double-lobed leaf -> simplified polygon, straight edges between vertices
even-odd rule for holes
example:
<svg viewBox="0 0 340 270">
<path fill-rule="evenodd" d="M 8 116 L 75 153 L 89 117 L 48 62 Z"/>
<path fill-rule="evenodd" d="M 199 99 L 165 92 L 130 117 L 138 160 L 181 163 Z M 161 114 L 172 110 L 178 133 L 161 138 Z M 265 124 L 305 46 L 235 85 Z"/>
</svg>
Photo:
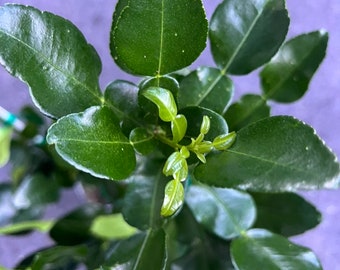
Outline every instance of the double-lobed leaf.
<svg viewBox="0 0 340 270">
<path fill-rule="evenodd" d="M 29 85 L 32 98 L 37 107 L 45 114 L 57 118 L 75 112 L 80 112 L 91 106 L 101 104 L 101 95 L 98 80 L 101 69 L 101 62 L 95 50 L 87 42 L 79 30 L 70 22 L 60 17 L 47 12 L 42 12 L 32 7 L 12 4 L 0 7 L 0 41 L 1 45 L 0 52 L 1 64 L 14 76 L 25 82 Z"/>
<path fill-rule="evenodd" d="M 280 102 L 294 102 L 303 96 L 307 90 L 310 80 L 325 56 L 328 42 L 328 34 L 322 30 L 300 35 L 290 40 L 283 45 L 275 56 L 263 69 L 260 74 L 263 91 L 267 99 L 271 99 Z"/>
<path fill-rule="evenodd" d="M 233 241 L 231 245 L 231 255 L 233 263 L 236 269 L 245 270 L 263 270 L 261 269 L 274 270 L 298 269 L 305 270 L 322 270 L 322 266 L 314 253 L 310 250 L 304 247 L 296 245 L 291 242 L 282 236 L 260 229 L 252 229 Z"/>
<path fill-rule="evenodd" d="M 272 58 L 277 51 L 284 40 L 289 27 L 289 19 L 284 0 L 247 0 L 243 1 L 235 0 L 224 0 L 216 9 L 211 19 L 209 35 L 211 43 L 211 49 L 213 57 L 218 66 L 226 72 L 233 74 L 246 74 L 267 62 Z"/>
<path fill-rule="evenodd" d="M 47 137 L 47 143 L 55 145 L 56 151 L 67 161 L 78 169 L 89 173 L 97 177 L 119 180 L 128 177 L 135 168 L 136 160 L 134 150 L 128 139 L 123 134 L 120 129 L 118 121 L 112 111 L 106 107 L 92 107 L 81 113 L 77 113 L 68 115 L 60 119 L 50 127 Z"/>
<path fill-rule="evenodd" d="M 116 63 L 123 69 L 132 74 L 153 76 L 158 75 L 164 75 L 183 68 L 191 64 L 200 54 L 206 46 L 207 30 L 207 22 L 204 9 L 201 0 L 193 0 L 185 2 L 181 0 L 148 0 L 142 1 L 134 0 L 128 1 L 124 0 L 120 0 L 117 4 L 116 10 L 113 17 L 113 21 L 110 38 L 110 43 L 111 53 Z"/>
<path fill-rule="evenodd" d="M 192 72 L 181 80 L 180 85 L 180 89 L 178 97 L 179 109 L 190 106 L 199 106 L 207 108 L 221 114 L 225 112 L 229 104 L 234 93 L 234 87 L 232 81 L 226 75 L 222 74 L 221 70 L 215 68 L 205 67 L 199 67 L 198 69 Z"/>
<path fill-rule="evenodd" d="M 231 239 L 237 237 L 252 226 L 255 220 L 256 215 L 256 211 L 254 203 L 250 195 L 244 192 L 231 189 L 216 188 L 200 184 L 191 186 L 186 197 L 186 201 L 197 221 L 203 225 L 207 230 L 224 239 Z"/>
<path fill-rule="evenodd" d="M 324 144 L 322 140 L 316 135 L 314 130 L 309 126 L 292 117 L 286 116 L 275 116 L 258 121 L 240 130 L 237 134 L 236 140 L 230 148 L 223 152 L 213 153 L 207 156 L 207 160 L 206 164 L 197 166 L 194 172 L 196 179 L 209 185 L 214 185 L 222 187 L 235 187 L 257 191 L 273 192 L 286 191 L 291 191 L 301 189 L 337 188 L 339 185 L 339 180 L 340 168 L 335 156 Z"/>
</svg>

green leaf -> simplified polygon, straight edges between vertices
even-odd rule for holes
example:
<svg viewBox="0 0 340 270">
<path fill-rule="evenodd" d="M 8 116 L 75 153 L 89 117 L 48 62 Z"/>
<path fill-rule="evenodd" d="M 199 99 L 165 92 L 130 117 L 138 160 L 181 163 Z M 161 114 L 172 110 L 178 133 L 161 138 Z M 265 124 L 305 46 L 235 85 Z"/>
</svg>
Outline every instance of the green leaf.
<svg viewBox="0 0 340 270">
<path fill-rule="evenodd" d="M 166 217 L 174 214 L 182 207 L 184 200 L 184 188 L 180 180 L 172 180 L 167 183 L 167 184 L 165 188 L 165 194 L 163 204 L 161 210 L 161 215 Z"/>
<path fill-rule="evenodd" d="M 173 137 L 173 141 L 177 143 L 178 142 L 182 140 L 186 133 L 187 129 L 187 121 L 184 115 L 178 114 L 171 123 L 171 128 Z"/>
<path fill-rule="evenodd" d="M 50 230 L 54 223 L 54 221 L 39 220 L 36 220 L 32 221 L 27 221 L 13 224 L 8 226 L 2 227 L 0 229 L 0 235 L 11 234 L 29 230 L 37 230 L 41 232 L 47 232 Z"/>
<path fill-rule="evenodd" d="M 137 152 L 138 152 L 143 155 L 146 155 L 150 153 L 155 149 L 157 142 L 154 138 L 154 136 L 149 133 L 146 129 L 142 128 L 135 128 L 130 134 L 129 140 Z"/>
<path fill-rule="evenodd" d="M 146 230 L 150 228 L 159 228 L 163 225 L 163 220 L 160 214 L 162 202 L 164 197 L 164 189 L 167 182 L 166 178 L 162 173 L 163 160 L 150 159 L 144 163 L 142 167 L 137 171 L 136 175 L 130 177 L 131 182 L 128 187 L 124 199 L 122 211 L 125 220 L 131 225 L 141 230 Z"/>
<path fill-rule="evenodd" d="M 186 117 L 188 125 L 187 130 L 186 137 L 190 137 L 194 138 L 198 136 L 200 133 L 201 124 L 204 116 L 208 116 L 210 119 L 210 127 L 209 132 L 205 135 L 204 139 L 207 140 L 213 141 L 215 137 L 224 134 L 228 133 L 228 127 L 226 122 L 222 116 L 218 114 L 211 110 L 205 108 L 199 107 L 187 107 L 178 111 Z"/>
<path fill-rule="evenodd" d="M 70 247 L 56 246 L 51 248 L 50 248 L 37 253 L 31 266 L 31 270 L 40 269 L 49 269 L 53 265 L 54 269 L 69 269 L 66 267 L 71 267 L 74 269 L 76 269 L 77 264 L 85 261 L 88 254 L 88 248 L 85 246 L 74 246 Z"/>
<path fill-rule="evenodd" d="M 199 106 L 207 108 L 221 114 L 225 112 L 231 101 L 231 99 L 234 93 L 234 87 L 232 81 L 219 70 L 219 69 L 207 67 L 200 67 L 181 80 L 180 85 L 180 89 L 178 99 L 179 108 L 182 108 L 190 106 Z"/>
<path fill-rule="evenodd" d="M 48 144 L 54 144 L 58 153 L 68 162 L 73 165 L 78 169 L 89 173 L 97 177 L 119 180 L 127 177 L 134 170 L 136 162 L 134 150 L 129 141 L 121 132 L 118 121 L 111 111 L 106 107 L 92 107 L 82 113 L 72 114 L 59 119 L 56 123 L 52 125 L 48 131 L 47 140 Z"/>
<path fill-rule="evenodd" d="M 203 225 L 207 230 L 224 239 L 230 239 L 238 236 L 243 232 L 251 227 L 255 220 L 256 215 L 256 211 L 254 203 L 250 195 L 244 192 L 231 189 L 224 189 L 211 187 L 204 185 L 192 185 L 186 197 L 186 201 L 191 209 L 197 221 Z"/>
<path fill-rule="evenodd" d="M 312 128 L 292 117 L 286 116 L 277 116 L 264 119 L 254 123 L 242 129 L 238 132 L 236 140 L 232 147 L 225 151 L 211 154 L 207 158 L 207 164 L 197 166 L 194 173 L 197 180 L 212 185 L 223 187 L 237 187 L 250 190 L 270 192 L 289 191 L 300 189 L 337 188 L 339 184 L 340 167 L 334 155 L 323 143 Z"/>
<path fill-rule="evenodd" d="M 117 5 L 112 24 L 110 39 L 111 54 L 117 64 L 126 71 L 133 74 L 154 76 L 167 74 L 190 65 L 200 54 L 206 46 L 207 30 L 207 22 L 203 6 L 201 0 L 193 0 L 184 3 L 182 0 L 160 0 L 132 1 L 120 0 Z"/>
<path fill-rule="evenodd" d="M 232 242 L 231 247 L 231 253 L 234 265 L 237 269 L 244 270 L 260 270 L 264 269 L 269 270 L 284 270 L 288 269 L 311 270 L 321 270 L 322 268 L 317 258 L 313 252 L 306 248 L 294 244 L 287 239 L 279 235 L 274 234 L 268 231 L 259 229 L 253 229 Z"/>
<path fill-rule="evenodd" d="M 50 235 L 52 239 L 60 245 L 75 245 L 83 243 L 91 238 L 91 226 L 93 221 L 96 217 L 105 214 L 102 206 L 95 204 L 86 204 L 63 217 L 56 222 L 50 231 Z"/>
<path fill-rule="evenodd" d="M 105 266 L 113 266 L 109 269 L 122 269 L 145 270 L 160 270 L 164 269 L 166 260 L 165 238 L 165 234 L 162 228 L 158 230 L 148 230 L 147 232 L 136 235 L 128 239 L 120 241 L 116 243 L 112 247 L 112 252 L 109 251 L 105 262 Z"/>
<path fill-rule="evenodd" d="M 11 138 L 13 130 L 11 127 L 5 126 L 0 127 L 0 168 L 7 164 L 8 161 L 10 156 L 10 150 Z"/>
<path fill-rule="evenodd" d="M 21 182 L 19 187 L 16 190 L 13 197 L 13 203 L 17 209 L 25 209 L 54 202 L 56 202 L 59 198 L 59 187 L 54 179 L 48 178 L 41 174 L 37 174 L 32 176 L 28 176 Z"/>
<path fill-rule="evenodd" d="M 267 229 L 275 233 L 283 235 L 288 237 L 302 233 L 317 226 L 321 221 L 321 214 L 315 207 L 300 196 L 294 193 L 279 193 L 275 194 L 261 193 L 251 193 L 252 196 L 256 204 L 257 210 L 257 218 L 254 227 Z"/>
<path fill-rule="evenodd" d="M 227 111 L 224 116 L 228 124 L 230 130 L 237 131 L 246 126 L 252 123 L 262 119 L 270 116 L 270 108 L 267 104 L 264 98 L 258 95 L 248 94 L 241 97 L 239 101 L 231 105 Z"/>
<path fill-rule="evenodd" d="M 138 106 L 138 87 L 134 84 L 130 82 L 121 80 L 117 80 L 112 82 L 106 87 L 104 95 L 106 104 L 110 107 L 118 118 L 123 121 L 122 127 L 125 128 L 131 129 L 137 126 L 140 126 L 142 122 L 141 112 Z"/>
<path fill-rule="evenodd" d="M 267 62 L 272 58 L 277 51 L 284 40 L 289 27 L 289 19 L 284 0 L 247 0 L 243 1 L 235 0 L 224 0 L 216 9 L 211 19 L 209 36 L 210 38 L 213 57 L 218 66 L 225 72 L 233 74 L 246 74 Z"/>
<path fill-rule="evenodd" d="M 42 12 L 29 6 L 13 5 L 5 5 L 0 8 L 0 43 L 7 46 L 1 46 L 0 51 L 1 64 L 14 76 L 24 81 L 29 85 L 32 98 L 36 106 L 47 115 L 54 117 L 60 117 L 75 112 L 80 112 L 91 106 L 101 104 L 101 95 L 99 87 L 98 78 L 101 71 L 101 61 L 92 46 L 88 44 L 81 32 L 70 22 L 62 18 L 47 12 Z"/>
<path fill-rule="evenodd" d="M 168 76 L 158 76 L 156 77 L 146 78 L 145 80 L 140 83 L 140 89 L 146 89 L 150 87 L 160 87 L 168 90 L 171 91 L 171 92 L 175 98 L 177 97 L 179 89 L 179 84 L 175 78 Z"/>
<path fill-rule="evenodd" d="M 307 90 L 310 80 L 324 58 L 326 53 L 328 39 L 328 35 L 325 31 L 321 30 L 297 36 L 284 44 L 275 56 L 263 69 L 260 74 L 263 91 L 267 99 L 272 99 L 279 102 L 294 102 L 303 96 Z"/>
<path fill-rule="evenodd" d="M 120 239 L 129 237 L 133 235 L 137 232 L 137 229 L 128 225 L 121 214 L 115 214 L 111 215 L 107 215 L 99 216 L 94 219 L 90 229 L 92 234 L 93 234 L 98 237 L 105 239 Z"/>
<path fill-rule="evenodd" d="M 163 121 L 168 122 L 173 121 L 175 118 L 177 114 L 177 106 L 174 98 L 172 94 L 169 90 L 163 88 L 157 87 L 150 87 L 142 91 L 142 95 L 144 96 L 151 101 L 158 107 L 159 111 L 159 116 Z"/>
</svg>

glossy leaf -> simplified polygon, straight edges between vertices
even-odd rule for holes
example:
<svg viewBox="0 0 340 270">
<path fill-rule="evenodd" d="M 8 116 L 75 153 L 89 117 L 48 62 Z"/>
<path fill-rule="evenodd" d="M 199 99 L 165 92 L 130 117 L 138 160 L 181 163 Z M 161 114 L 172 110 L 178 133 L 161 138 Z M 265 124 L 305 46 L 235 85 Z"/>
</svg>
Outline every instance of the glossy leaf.
<svg viewBox="0 0 340 270">
<path fill-rule="evenodd" d="M 201 124 L 204 116 L 208 116 L 210 120 L 210 127 L 209 132 L 205 135 L 204 139 L 212 141 L 216 137 L 220 135 L 228 133 L 228 126 L 226 122 L 223 117 L 211 110 L 205 108 L 199 107 L 186 107 L 178 112 L 182 114 L 186 117 L 188 124 L 187 132 L 186 137 L 189 136 L 195 139 L 200 133 Z"/>
<path fill-rule="evenodd" d="M 35 220 L 33 221 L 26 221 L 18 223 L 3 227 L 0 228 L 0 235 L 11 234 L 29 230 L 36 230 L 42 232 L 48 232 L 55 222 L 51 221 L 39 220 Z"/>
<path fill-rule="evenodd" d="M 30 207 L 33 207 L 50 203 L 55 202 L 59 199 L 59 187 L 54 179 L 50 179 L 41 174 L 37 174 L 30 177 L 29 176 L 24 179 L 20 185 L 16 190 L 13 197 L 13 203 L 17 209 L 26 209 Z"/>
<path fill-rule="evenodd" d="M 10 155 L 10 147 L 12 132 L 12 128 L 10 127 L 5 126 L 1 127 L 0 125 L 0 168 L 4 166 L 8 162 Z"/>
<path fill-rule="evenodd" d="M 244 1 L 232 0 L 225 0 L 216 9 L 211 19 L 209 36 L 211 43 L 211 49 L 213 57 L 218 66 L 226 72 L 233 74 L 246 74 L 267 62 L 272 58 L 277 51 L 284 40 L 288 29 L 289 19 L 284 0 L 248 0 Z"/>
<path fill-rule="evenodd" d="M 306 248 L 294 244 L 287 239 L 279 235 L 274 234 L 268 231 L 259 229 L 253 229 L 232 242 L 231 247 L 231 253 L 234 266 L 238 269 L 243 270 L 253 270 L 257 269 L 276 270 L 296 269 L 307 270 L 321 270 L 322 268 L 317 258 L 313 252 Z"/>
<path fill-rule="evenodd" d="M 134 126 L 132 127 L 140 126 L 142 122 L 141 113 L 137 103 L 138 98 L 138 87 L 132 83 L 127 81 L 117 80 L 112 82 L 106 87 L 104 95 L 106 104 L 112 109 L 115 114 L 119 119 L 123 120 L 123 128 L 126 126 Z"/>
<path fill-rule="evenodd" d="M 165 194 L 163 204 L 161 210 L 161 215 L 166 217 L 175 214 L 182 206 L 184 202 L 184 188 L 180 180 L 172 180 L 167 183 L 167 184 L 165 188 Z"/>
<path fill-rule="evenodd" d="M 178 114 L 171 123 L 171 128 L 174 142 L 178 142 L 182 140 L 186 133 L 187 129 L 187 121 L 184 115 Z"/>
<path fill-rule="evenodd" d="M 150 159 L 139 169 L 136 175 L 134 175 L 130 178 L 131 182 L 129 185 L 124 198 L 122 213 L 126 221 L 131 225 L 141 230 L 146 230 L 150 228 L 159 228 L 162 226 L 163 220 L 160 214 L 162 202 L 164 197 L 164 189 L 167 182 L 165 177 L 162 172 L 163 161 Z"/>
<path fill-rule="evenodd" d="M 207 108 L 221 114 L 225 112 L 231 101 L 231 99 L 234 93 L 234 87 L 232 82 L 227 76 L 222 74 L 221 70 L 215 68 L 205 67 L 200 67 L 191 73 L 187 76 L 182 79 L 180 83 L 180 89 L 178 99 L 179 108 L 182 108 L 190 106 L 199 106 Z"/>
<path fill-rule="evenodd" d="M 237 131 L 246 126 L 252 123 L 262 119 L 270 116 L 270 108 L 267 104 L 263 97 L 256 95 L 248 94 L 241 97 L 239 101 L 231 105 L 228 109 L 224 116 L 228 124 L 230 130 Z"/>
<path fill-rule="evenodd" d="M 148 78 L 145 79 L 140 85 L 140 89 L 146 89 L 150 87 L 160 87 L 169 90 L 173 95 L 176 99 L 179 89 L 179 84 L 176 79 L 170 76 L 164 75 L 166 76 L 159 76 Z"/>
<path fill-rule="evenodd" d="M 277 116 L 264 119 L 257 122 L 242 129 L 238 132 L 236 140 L 232 147 L 225 151 L 211 154 L 207 158 L 207 164 L 197 166 L 194 173 L 197 180 L 212 185 L 223 187 L 237 187 L 257 191 L 275 192 L 280 191 L 289 191 L 301 189 L 337 188 L 339 185 L 339 178 L 340 170 L 339 165 L 334 155 L 323 143 L 312 128 L 292 117 L 286 116 Z"/>
<path fill-rule="evenodd" d="M 243 232 L 251 227 L 255 220 L 256 214 L 255 206 L 251 196 L 244 192 L 231 189 L 224 189 L 211 187 L 204 185 L 194 185 L 191 186 L 187 195 L 186 200 L 196 219 L 200 223 L 208 230 L 218 236 L 224 239 L 230 239 L 238 236 Z"/>
<path fill-rule="evenodd" d="M 137 152 L 138 152 L 143 155 L 146 155 L 150 153 L 155 149 L 157 141 L 154 138 L 150 133 L 148 133 L 146 129 L 140 128 L 135 128 L 130 134 L 129 140 Z"/>
<path fill-rule="evenodd" d="M 317 226 L 322 221 L 321 213 L 311 204 L 302 197 L 294 193 L 279 193 L 275 194 L 263 193 L 251 193 L 252 196 L 256 204 L 257 212 L 257 218 L 254 227 L 267 229 L 274 233 L 280 234 L 288 237 L 302 233 Z"/>
<path fill-rule="evenodd" d="M 185 3 L 181 0 L 166 0 L 160 1 L 156 0 L 138 1 L 131 1 L 119 0 L 113 19 L 110 38 L 110 42 L 111 53 L 115 61 L 121 68 L 130 73 L 149 76 L 164 75 L 183 68 L 190 65 L 200 54 L 206 46 L 207 30 L 207 23 L 203 6 L 201 0 L 194 0 Z"/>
<path fill-rule="evenodd" d="M 234 142 L 236 139 L 236 133 L 234 132 L 232 132 L 230 133 L 218 136 L 215 138 L 212 144 L 215 149 L 221 151 L 226 150 L 231 147 Z"/>
<path fill-rule="evenodd" d="M 172 94 L 169 90 L 163 88 L 157 87 L 152 87 L 145 89 L 142 93 L 143 97 L 144 96 L 155 104 L 158 108 L 159 112 L 159 116 L 163 121 L 168 122 L 174 120 L 177 114 L 177 107 L 176 103 Z"/>
<path fill-rule="evenodd" d="M 263 91 L 267 99 L 272 99 L 279 102 L 294 102 L 303 96 L 307 90 L 310 80 L 324 58 L 326 53 L 328 38 L 328 34 L 324 31 L 317 31 L 298 36 L 290 40 L 283 45 L 275 56 L 265 67 L 260 74 Z"/>
<path fill-rule="evenodd" d="M 109 252 L 105 262 L 105 266 L 112 267 L 109 269 L 115 269 L 154 270 L 160 270 L 164 269 L 166 260 L 165 239 L 166 236 L 162 228 L 158 230 L 148 230 L 147 232 L 136 235 L 128 239 L 117 242 L 119 243 L 114 244 L 112 248 L 113 252 Z"/>
<path fill-rule="evenodd" d="M 99 216 L 94 219 L 90 229 L 92 234 L 93 234 L 98 237 L 105 239 L 118 239 L 127 238 L 133 235 L 137 232 L 137 229 L 128 225 L 121 214 L 115 214 L 111 215 L 107 215 Z"/>
<path fill-rule="evenodd" d="M 60 245 L 64 245 L 68 246 L 75 245 L 83 243 L 91 238 L 91 226 L 93 221 L 96 217 L 104 214 L 104 210 L 100 205 L 94 204 L 86 204 L 79 208 L 66 215 L 57 221 L 54 225 L 50 231 L 50 235 L 52 239 Z"/>
<path fill-rule="evenodd" d="M 118 121 L 111 111 L 106 107 L 91 107 L 83 113 L 73 114 L 63 117 L 50 127 L 47 137 L 47 143 L 55 145 L 57 152 L 68 162 L 78 169 L 89 173 L 97 177 L 113 179 L 117 180 L 126 178 L 132 172 L 135 167 L 135 153 L 128 139 L 124 136 L 120 130 Z"/>
<path fill-rule="evenodd" d="M 91 106 L 101 104 L 101 95 L 99 87 L 98 78 L 101 71 L 101 61 L 92 46 L 88 44 L 81 32 L 70 22 L 62 18 L 47 12 L 42 12 L 29 6 L 13 5 L 5 5 L 0 8 L 0 42 L 7 45 L 1 47 L 0 52 L 1 64 L 14 76 L 24 81 L 29 85 L 32 98 L 36 106 L 45 114 L 55 117 L 60 117 L 75 112 L 80 112 Z"/>
</svg>

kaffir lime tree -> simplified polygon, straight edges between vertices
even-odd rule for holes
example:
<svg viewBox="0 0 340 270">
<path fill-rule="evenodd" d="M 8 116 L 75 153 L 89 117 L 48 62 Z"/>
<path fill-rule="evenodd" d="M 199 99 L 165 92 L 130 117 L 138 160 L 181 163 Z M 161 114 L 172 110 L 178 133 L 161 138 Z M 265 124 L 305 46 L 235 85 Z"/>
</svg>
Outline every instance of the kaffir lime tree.
<svg viewBox="0 0 340 270">
<path fill-rule="evenodd" d="M 224 0 L 217 7 L 208 25 L 202 0 L 118 0 L 113 16 L 109 45 L 114 62 L 126 72 L 141 77 L 139 84 L 117 79 L 102 90 L 97 82 L 101 71 L 101 62 L 95 50 L 72 23 L 58 16 L 27 6 L 9 4 L 0 7 L 0 62 L 9 73 L 27 83 L 34 103 L 42 113 L 52 119 L 52 125 L 30 108 L 24 108 L 21 115 L 25 128 L 16 128 L 17 119 L 7 112 L 2 114 L 4 124 L 0 131 L 0 164 L 12 163 L 12 184 L 0 185 L 0 202 L 5 197 L 13 212 L 1 218 L 1 233 L 13 233 L 35 229 L 47 232 L 55 242 L 55 246 L 39 251 L 17 265 L 34 269 L 75 269 L 78 264 L 86 265 L 88 269 L 243 269 L 322 269 L 318 259 L 309 249 L 291 243 L 286 237 L 301 233 L 317 225 L 321 215 L 315 208 L 294 192 L 300 189 L 338 188 L 340 169 L 335 157 L 310 126 L 290 116 L 270 116 L 269 101 L 284 103 L 294 102 L 303 96 L 313 75 L 325 56 L 328 36 L 324 30 L 306 33 L 285 42 L 290 20 L 283 0 Z M 58 200 L 60 189 L 72 186 L 76 182 L 95 192 L 95 202 L 90 203 L 53 222 L 40 219 L 45 205 Z M 247 94 L 232 104 L 234 87 L 229 75 L 246 75 L 259 67 L 262 95 Z M 191 71 L 186 69 L 205 49 L 208 37 L 215 67 L 203 66 Z"/>
</svg>

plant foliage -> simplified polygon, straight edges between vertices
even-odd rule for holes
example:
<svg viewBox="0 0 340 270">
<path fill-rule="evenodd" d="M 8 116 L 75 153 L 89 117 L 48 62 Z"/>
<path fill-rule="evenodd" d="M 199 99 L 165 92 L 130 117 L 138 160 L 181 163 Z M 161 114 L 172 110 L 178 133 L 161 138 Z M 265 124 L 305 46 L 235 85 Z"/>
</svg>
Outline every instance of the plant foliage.
<svg viewBox="0 0 340 270">
<path fill-rule="evenodd" d="M 51 124 L 30 108 L 24 108 L 20 116 L 27 128 L 19 132 L 8 118 L 0 128 L 0 167 L 10 161 L 12 165 L 12 184 L 0 184 L 0 234 L 16 234 L 34 230 L 48 233 L 55 242 L 54 246 L 36 252 L 18 264 L 19 269 L 75 269 L 79 265 L 85 265 L 87 269 L 137 269 L 141 270 L 180 269 L 251 269 L 322 269 L 314 252 L 290 242 L 286 237 L 301 233 L 314 227 L 320 222 L 320 213 L 296 193 L 300 189 L 339 188 L 340 168 L 336 158 L 310 126 L 290 116 L 270 116 L 269 101 L 289 103 L 300 99 L 307 91 L 310 80 L 325 56 L 329 36 L 323 30 L 306 33 L 285 42 L 290 20 L 283 0 L 224 0 L 217 7 L 208 25 L 202 0 L 119 0 L 114 11 L 109 44 L 113 61 L 127 73 L 144 77 L 137 83 L 114 79 L 102 92 L 97 81 L 101 70 L 101 62 L 95 50 L 71 22 L 48 12 L 43 12 L 29 6 L 10 4 L 0 6 L 0 62 L 9 73 L 27 83 L 34 103 L 41 113 L 53 119 Z M 58 201 L 61 189 L 72 187 L 76 183 L 97 192 L 96 202 L 89 203 L 57 220 L 47 221 L 41 218 L 46 205 Z M 260 67 L 262 95 L 248 94 L 233 103 L 234 88 L 230 74 L 244 75 Z M 197 59 L 209 40 L 215 67 L 202 66 L 188 73 L 180 71 Z"/>
</svg>

